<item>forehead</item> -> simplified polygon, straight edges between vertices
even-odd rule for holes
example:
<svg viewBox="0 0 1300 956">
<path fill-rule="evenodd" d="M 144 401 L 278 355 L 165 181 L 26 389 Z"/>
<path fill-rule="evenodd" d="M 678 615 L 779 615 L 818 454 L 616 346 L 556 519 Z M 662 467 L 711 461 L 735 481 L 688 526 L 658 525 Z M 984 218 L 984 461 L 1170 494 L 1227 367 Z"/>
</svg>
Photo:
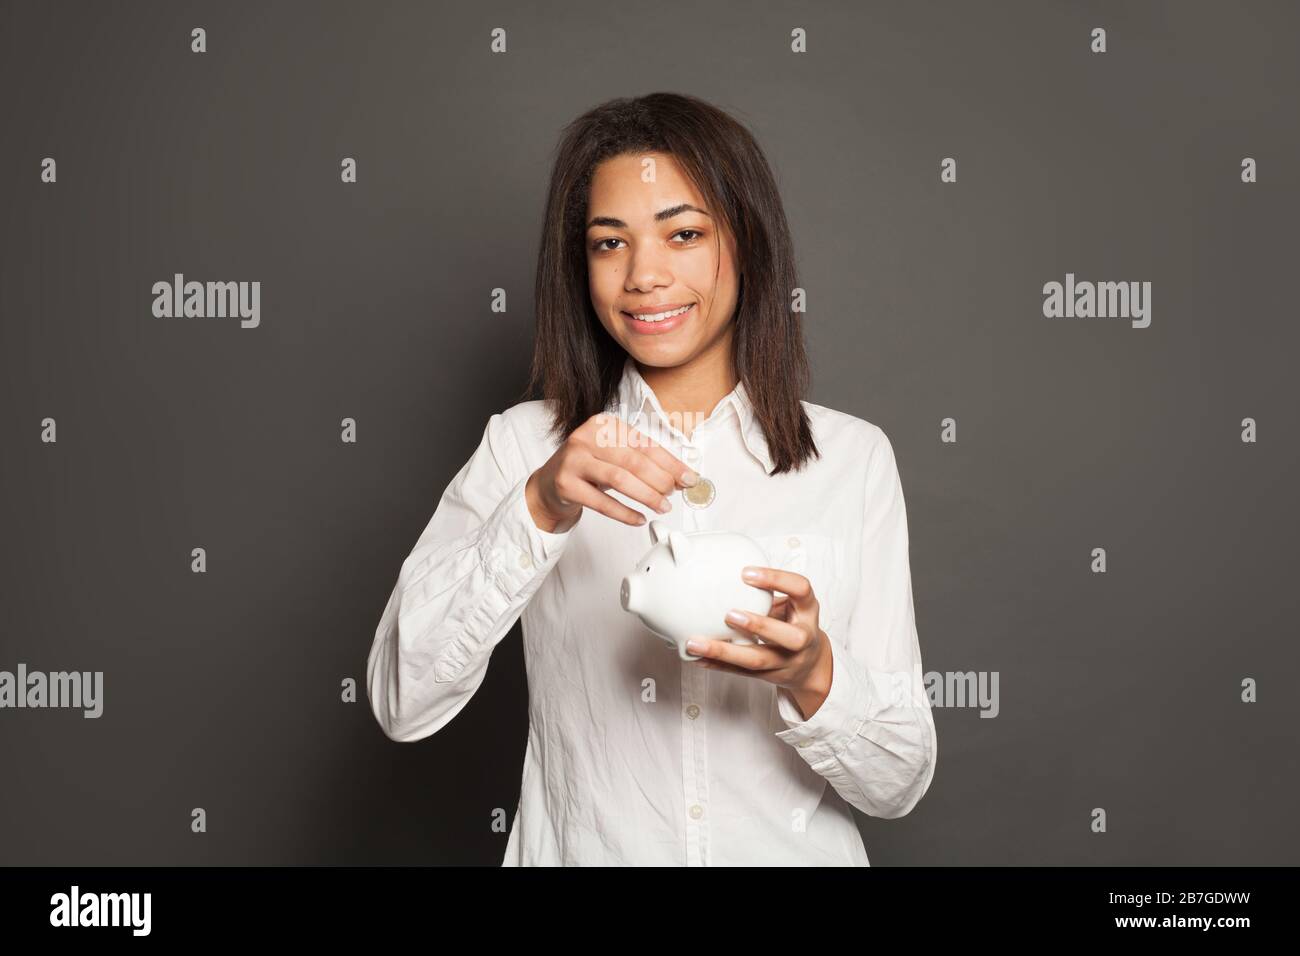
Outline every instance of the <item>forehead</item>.
<svg viewBox="0 0 1300 956">
<path fill-rule="evenodd" d="M 670 153 L 644 152 L 613 157 L 600 163 L 593 174 L 588 203 L 589 213 L 593 215 L 617 215 L 620 211 L 633 215 L 647 214 L 651 216 L 660 209 L 679 203 L 689 203 L 703 209 L 707 207 L 703 197 Z"/>
</svg>

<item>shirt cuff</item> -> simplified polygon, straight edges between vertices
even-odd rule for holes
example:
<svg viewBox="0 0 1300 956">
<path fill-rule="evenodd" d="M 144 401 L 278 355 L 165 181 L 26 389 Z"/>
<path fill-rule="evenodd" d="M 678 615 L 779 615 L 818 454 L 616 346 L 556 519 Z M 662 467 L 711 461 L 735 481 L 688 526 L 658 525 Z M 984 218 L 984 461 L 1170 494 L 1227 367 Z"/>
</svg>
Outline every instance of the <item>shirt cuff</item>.
<svg viewBox="0 0 1300 956">
<path fill-rule="evenodd" d="M 562 532 L 547 532 L 538 527 L 527 504 L 525 477 L 515 484 L 488 524 L 487 533 L 480 538 L 480 557 L 504 591 L 511 595 L 518 593 L 535 578 L 548 571 L 559 559 L 578 521 Z"/>
<path fill-rule="evenodd" d="M 809 764 L 814 766 L 833 758 L 844 749 L 855 736 L 868 715 L 872 692 L 868 681 L 849 652 L 828 635 L 832 659 L 832 681 L 827 697 L 811 718 L 805 721 L 786 688 L 777 688 L 777 709 L 788 729 L 774 732 L 778 738 L 795 747 Z"/>
</svg>

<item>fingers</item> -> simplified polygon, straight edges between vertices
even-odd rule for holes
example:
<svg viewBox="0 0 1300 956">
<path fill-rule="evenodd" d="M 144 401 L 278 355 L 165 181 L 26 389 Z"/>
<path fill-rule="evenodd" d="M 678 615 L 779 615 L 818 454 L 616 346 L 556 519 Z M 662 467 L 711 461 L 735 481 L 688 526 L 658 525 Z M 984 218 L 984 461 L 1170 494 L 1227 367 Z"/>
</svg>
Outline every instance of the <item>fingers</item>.
<svg viewBox="0 0 1300 956">
<path fill-rule="evenodd" d="M 774 670 L 784 666 L 787 662 L 784 653 L 759 645 L 739 645 L 723 640 L 714 640 L 705 641 L 701 651 L 691 651 L 701 658 L 699 666 L 717 669 L 749 672 Z"/>
<path fill-rule="evenodd" d="M 733 664 L 718 660 L 701 659 L 696 666 L 703 668 L 754 677 L 755 669 L 743 667 Z"/>
<path fill-rule="evenodd" d="M 699 478 L 685 463 L 665 449 L 662 445 L 645 433 L 628 425 L 626 447 L 639 455 L 654 467 L 667 474 L 674 487 L 687 487 Z M 688 475 L 693 476 L 691 481 L 685 480 Z"/>
<path fill-rule="evenodd" d="M 771 568 L 752 566 L 748 566 L 742 569 L 742 580 L 752 586 L 768 590 L 785 592 L 793 608 L 804 611 L 814 611 L 820 609 L 809 580 L 798 573 Z M 753 577 L 748 576 L 746 572 L 755 572 Z"/>
<path fill-rule="evenodd" d="M 635 510 L 624 505 L 611 496 L 606 494 L 587 481 L 580 478 L 569 483 L 562 478 L 556 481 L 557 492 L 565 499 L 624 523 L 634 526 L 644 525 L 644 516 Z"/>
<path fill-rule="evenodd" d="M 600 489 L 614 488 L 628 497 L 643 503 L 660 513 L 665 513 L 671 509 L 671 504 L 665 496 L 630 471 L 623 467 L 593 458 L 583 470 L 583 475 Z"/>
<path fill-rule="evenodd" d="M 631 426 L 615 416 L 596 416 L 603 419 L 595 431 L 595 456 L 626 468 L 666 496 L 678 487 L 687 487 L 699 477 L 684 463 L 647 434 Z"/>
<path fill-rule="evenodd" d="M 679 487 L 688 487 L 698 481 L 698 475 L 647 434 L 629 425 L 617 416 L 602 412 L 588 420 L 590 429 L 577 446 L 587 453 L 571 457 L 567 470 L 576 479 L 568 483 L 573 486 L 563 497 L 630 525 L 637 526 L 644 523 L 643 516 L 604 492 L 611 488 L 663 515 L 672 509 L 668 497 Z"/>
<path fill-rule="evenodd" d="M 734 609 L 726 618 L 727 626 L 742 633 L 758 637 L 767 643 L 776 645 L 790 651 L 797 652 L 804 649 L 811 641 L 809 634 L 803 629 L 792 623 L 769 616 L 755 614 Z M 737 614 L 740 619 L 733 619 Z"/>
<path fill-rule="evenodd" d="M 698 481 L 699 476 L 683 462 L 659 445 L 654 444 L 637 450 L 640 450 L 643 457 L 671 476 L 672 481 L 676 487 L 689 487 Z"/>
<path fill-rule="evenodd" d="M 618 448 L 600 449 L 597 453 L 597 459 L 618 467 L 634 475 L 646 485 L 653 488 L 661 498 L 671 494 L 676 490 L 676 482 L 672 474 L 661 467 L 639 449 L 620 447 Z"/>
</svg>

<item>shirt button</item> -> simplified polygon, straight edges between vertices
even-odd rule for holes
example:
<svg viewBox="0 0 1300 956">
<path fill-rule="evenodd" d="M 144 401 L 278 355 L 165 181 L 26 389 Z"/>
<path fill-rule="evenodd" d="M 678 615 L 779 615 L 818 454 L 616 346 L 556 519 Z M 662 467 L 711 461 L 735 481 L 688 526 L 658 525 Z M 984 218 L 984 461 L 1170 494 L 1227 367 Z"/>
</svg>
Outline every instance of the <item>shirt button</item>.
<svg viewBox="0 0 1300 956">
<path fill-rule="evenodd" d="M 686 709 L 686 713 L 689 718 L 693 720 L 697 718 L 700 712 L 699 705 L 691 704 Z"/>
<path fill-rule="evenodd" d="M 519 567 L 526 569 L 531 567 L 533 563 L 529 554 L 525 553 L 521 553 L 518 560 Z"/>
<path fill-rule="evenodd" d="M 801 740 L 797 742 L 797 746 L 802 748 L 810 745 L 812 741 L 808 740 Z"/>
<path fill-rule="evenodd" d="M 699 804 L 691 805 L 689 812 L 691 817 L 695 819 L 700 819 L 704 812 L 703 808 Z"/>
<path fill-rule="evenodd" d="M 701 458 L 701 452 L 695 448 L 685 448 L 683 458 L 687 464 L 693 467 L 697 465 Z"/>
<path fill-rule="evenodd" d="M 794 548 L 798 548 L 800 544 L 799 537 L 792 536 L 788 538 L 787 543 L 789 547 Z"/>
</svg>

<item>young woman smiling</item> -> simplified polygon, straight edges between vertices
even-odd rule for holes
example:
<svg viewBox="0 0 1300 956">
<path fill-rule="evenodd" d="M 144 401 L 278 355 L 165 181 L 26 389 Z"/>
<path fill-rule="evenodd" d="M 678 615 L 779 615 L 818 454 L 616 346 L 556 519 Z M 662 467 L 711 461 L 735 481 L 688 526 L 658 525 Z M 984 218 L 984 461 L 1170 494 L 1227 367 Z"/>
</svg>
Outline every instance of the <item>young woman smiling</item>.
<svg viewBox="0 0 1300 956">
<path fill-rule="evenodd" d="M 691 96 L 660 93 L 605 103 L 566 128 L 550 179 L 535 289 L 537 324 L 530 389 L 540 396 L 490 416 L 478 449 L 449 483 L 427 527 L 405 561 L 376 633 L 368 662 L 368 695 L 376 718 L 390 739 L 409 742 L 431 736 L 458 715 L 481 685 L 493 649 L 521 617 L 529 692 L 529 726 L 520 800 L 507 841 L 503 865 L 869 865 L 851 808 L 887 819 L 908 814 L 930 787 L 937 746 L 913 613 L 905 504 L 891 442 L 866 420 L 802 400 L 808 378 L 791 238 L 772 172 L 751 133 L 724 112 Z M 650 517 L 681 531 L 738 530 L 760 542 L 772 563 L 745 580 L 774 592 L 771 614 L 728 619 L 733 630 L 757 642 L 705 641 L 686 662 L 619 606 L 619 582 L 650 545 Z"/>
</svg>

